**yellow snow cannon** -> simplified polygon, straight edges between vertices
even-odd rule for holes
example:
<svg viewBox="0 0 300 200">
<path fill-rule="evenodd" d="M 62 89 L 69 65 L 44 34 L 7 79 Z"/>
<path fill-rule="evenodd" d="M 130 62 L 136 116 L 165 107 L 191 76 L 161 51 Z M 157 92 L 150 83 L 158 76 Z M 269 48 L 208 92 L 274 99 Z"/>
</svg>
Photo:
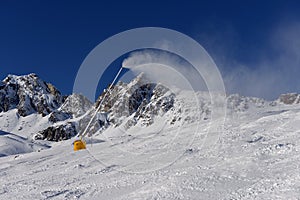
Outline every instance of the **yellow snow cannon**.
<svg viewBox="0 0 300 200">
<path fill-rule="evenodd" d="M 73 145 L 74 143 L 74 151 L 83 150 L 81 149 L 86 149 L 86 142 L 84 140 L 81 139 L 74 141 Z"/>
</svg>

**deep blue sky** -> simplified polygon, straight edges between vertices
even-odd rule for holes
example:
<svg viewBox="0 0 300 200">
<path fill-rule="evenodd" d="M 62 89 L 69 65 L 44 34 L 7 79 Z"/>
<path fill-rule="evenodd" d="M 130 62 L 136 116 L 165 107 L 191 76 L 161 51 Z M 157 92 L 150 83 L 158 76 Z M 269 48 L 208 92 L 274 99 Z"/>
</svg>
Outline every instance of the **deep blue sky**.
<svg viewBox="0 0 300 200">
<path fill-rule="evenodd" d="M 169 28 L 185 33 L 195 39 L 206 48 L 221 69 L 222 74 L 228 71 L 235 71 L 238 66 L 242 65 L 253 71 L 264 56 L 269 60 L 276 59 L 280 53 L 270 43 L 270 34 L 283 23 L 291 21 L 297 22 L 300 18 L 300 4 L 295 1 L 192 1 L 109 1 L 30 1 L 1 0 L 0 8 L 0 80 L 10 74 L 27 74 L 33 72 L 37 74 L 46 81 L 51 82 L 65 94 L 70 94 L 77 71 L 85 57 L 94 47 L 107 38 L 119 32 L 138 27 L 155 26 Z M 233 87 L 231 92 L 240 92 L 238 88 Z M 299 88 L 289 88 L 294 91 Z"/>
</svg>

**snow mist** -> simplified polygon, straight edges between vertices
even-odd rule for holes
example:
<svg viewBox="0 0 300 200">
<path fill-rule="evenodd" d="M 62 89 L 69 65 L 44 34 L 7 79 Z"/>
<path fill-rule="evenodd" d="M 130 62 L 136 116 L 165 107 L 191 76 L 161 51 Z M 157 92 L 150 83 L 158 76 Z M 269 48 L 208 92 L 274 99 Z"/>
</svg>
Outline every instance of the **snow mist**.
<svg viewBox="0 0 300 200">
<path fill-rule="evenodd" d="M 195 69 L 192 65 L 182 58 L 176 55 L 166 51 L 158 50 L 144 50 L 131 53 L 129 57 L 122 62 L 122 67 L 130 70 L 135 76 L 141 73 L 145 73 L 144 74 L 150 82 L 161 83 L 170 88 L 170 87 L 182 89 L 207 91 L 206 85 L 200 74 Z"/>
</svg>

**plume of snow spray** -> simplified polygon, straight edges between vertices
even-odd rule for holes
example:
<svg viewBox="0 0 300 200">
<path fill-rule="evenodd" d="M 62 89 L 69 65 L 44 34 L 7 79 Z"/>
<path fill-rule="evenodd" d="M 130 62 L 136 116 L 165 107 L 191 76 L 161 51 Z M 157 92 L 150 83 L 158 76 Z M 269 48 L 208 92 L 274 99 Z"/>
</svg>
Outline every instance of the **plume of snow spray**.
<svg viewBox="0 0 300 200">
<path fill-rule="evenodd" d="M 140 51 L 131 53 L 129 57 L 123 61 L 122 66 L 124 68 L 130 69 L 135 76 L 143 72 L 148 79 L 153 82 L 165 83 L 168 86 L 174 86 L 181 89 L 187 89 L 206 90 L 206 86 L 205 83 L 199 74 L 193 67 L 193 66 L 179 56 L 166 52 L 159 50 L 144 50 Z"/>
</svg>

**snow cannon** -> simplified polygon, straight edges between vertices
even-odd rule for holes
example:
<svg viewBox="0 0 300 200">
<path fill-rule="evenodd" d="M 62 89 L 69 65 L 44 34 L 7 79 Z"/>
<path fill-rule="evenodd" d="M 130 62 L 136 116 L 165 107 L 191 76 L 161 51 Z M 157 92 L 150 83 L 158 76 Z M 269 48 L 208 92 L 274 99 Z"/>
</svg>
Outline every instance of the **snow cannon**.
<svg viewBox="0 0 300 200">
<path fill-rule="evenodd" d="M 81 149 L 86 149 L 86 142 L 83 140 L 82 139 L 74 141 L 73 146 L 74 144 L 74 151 L 83 150 Z"/>
<path fill-rule="evenodd" d="M 80 139 L 75 141 L 74 144 L 74 151 L 77 151 L 82 149 L 86 149 L 86 143 L 83 139 L 87 134 L 88 129 L 90 126 L 93 120 L 99 111 L 103 102 L 105 99 L 107 94 L 111 91 L 111 87 L 113 86 L 121 72 L 123 68 L 124 67 L 121 67 L 118 72 L 111 84 L 108 88 L 107 91 L 102 99 L 99 104 L 98 107 L 90 120 L 85 129 L 81 135 Z"/>
</svg>

